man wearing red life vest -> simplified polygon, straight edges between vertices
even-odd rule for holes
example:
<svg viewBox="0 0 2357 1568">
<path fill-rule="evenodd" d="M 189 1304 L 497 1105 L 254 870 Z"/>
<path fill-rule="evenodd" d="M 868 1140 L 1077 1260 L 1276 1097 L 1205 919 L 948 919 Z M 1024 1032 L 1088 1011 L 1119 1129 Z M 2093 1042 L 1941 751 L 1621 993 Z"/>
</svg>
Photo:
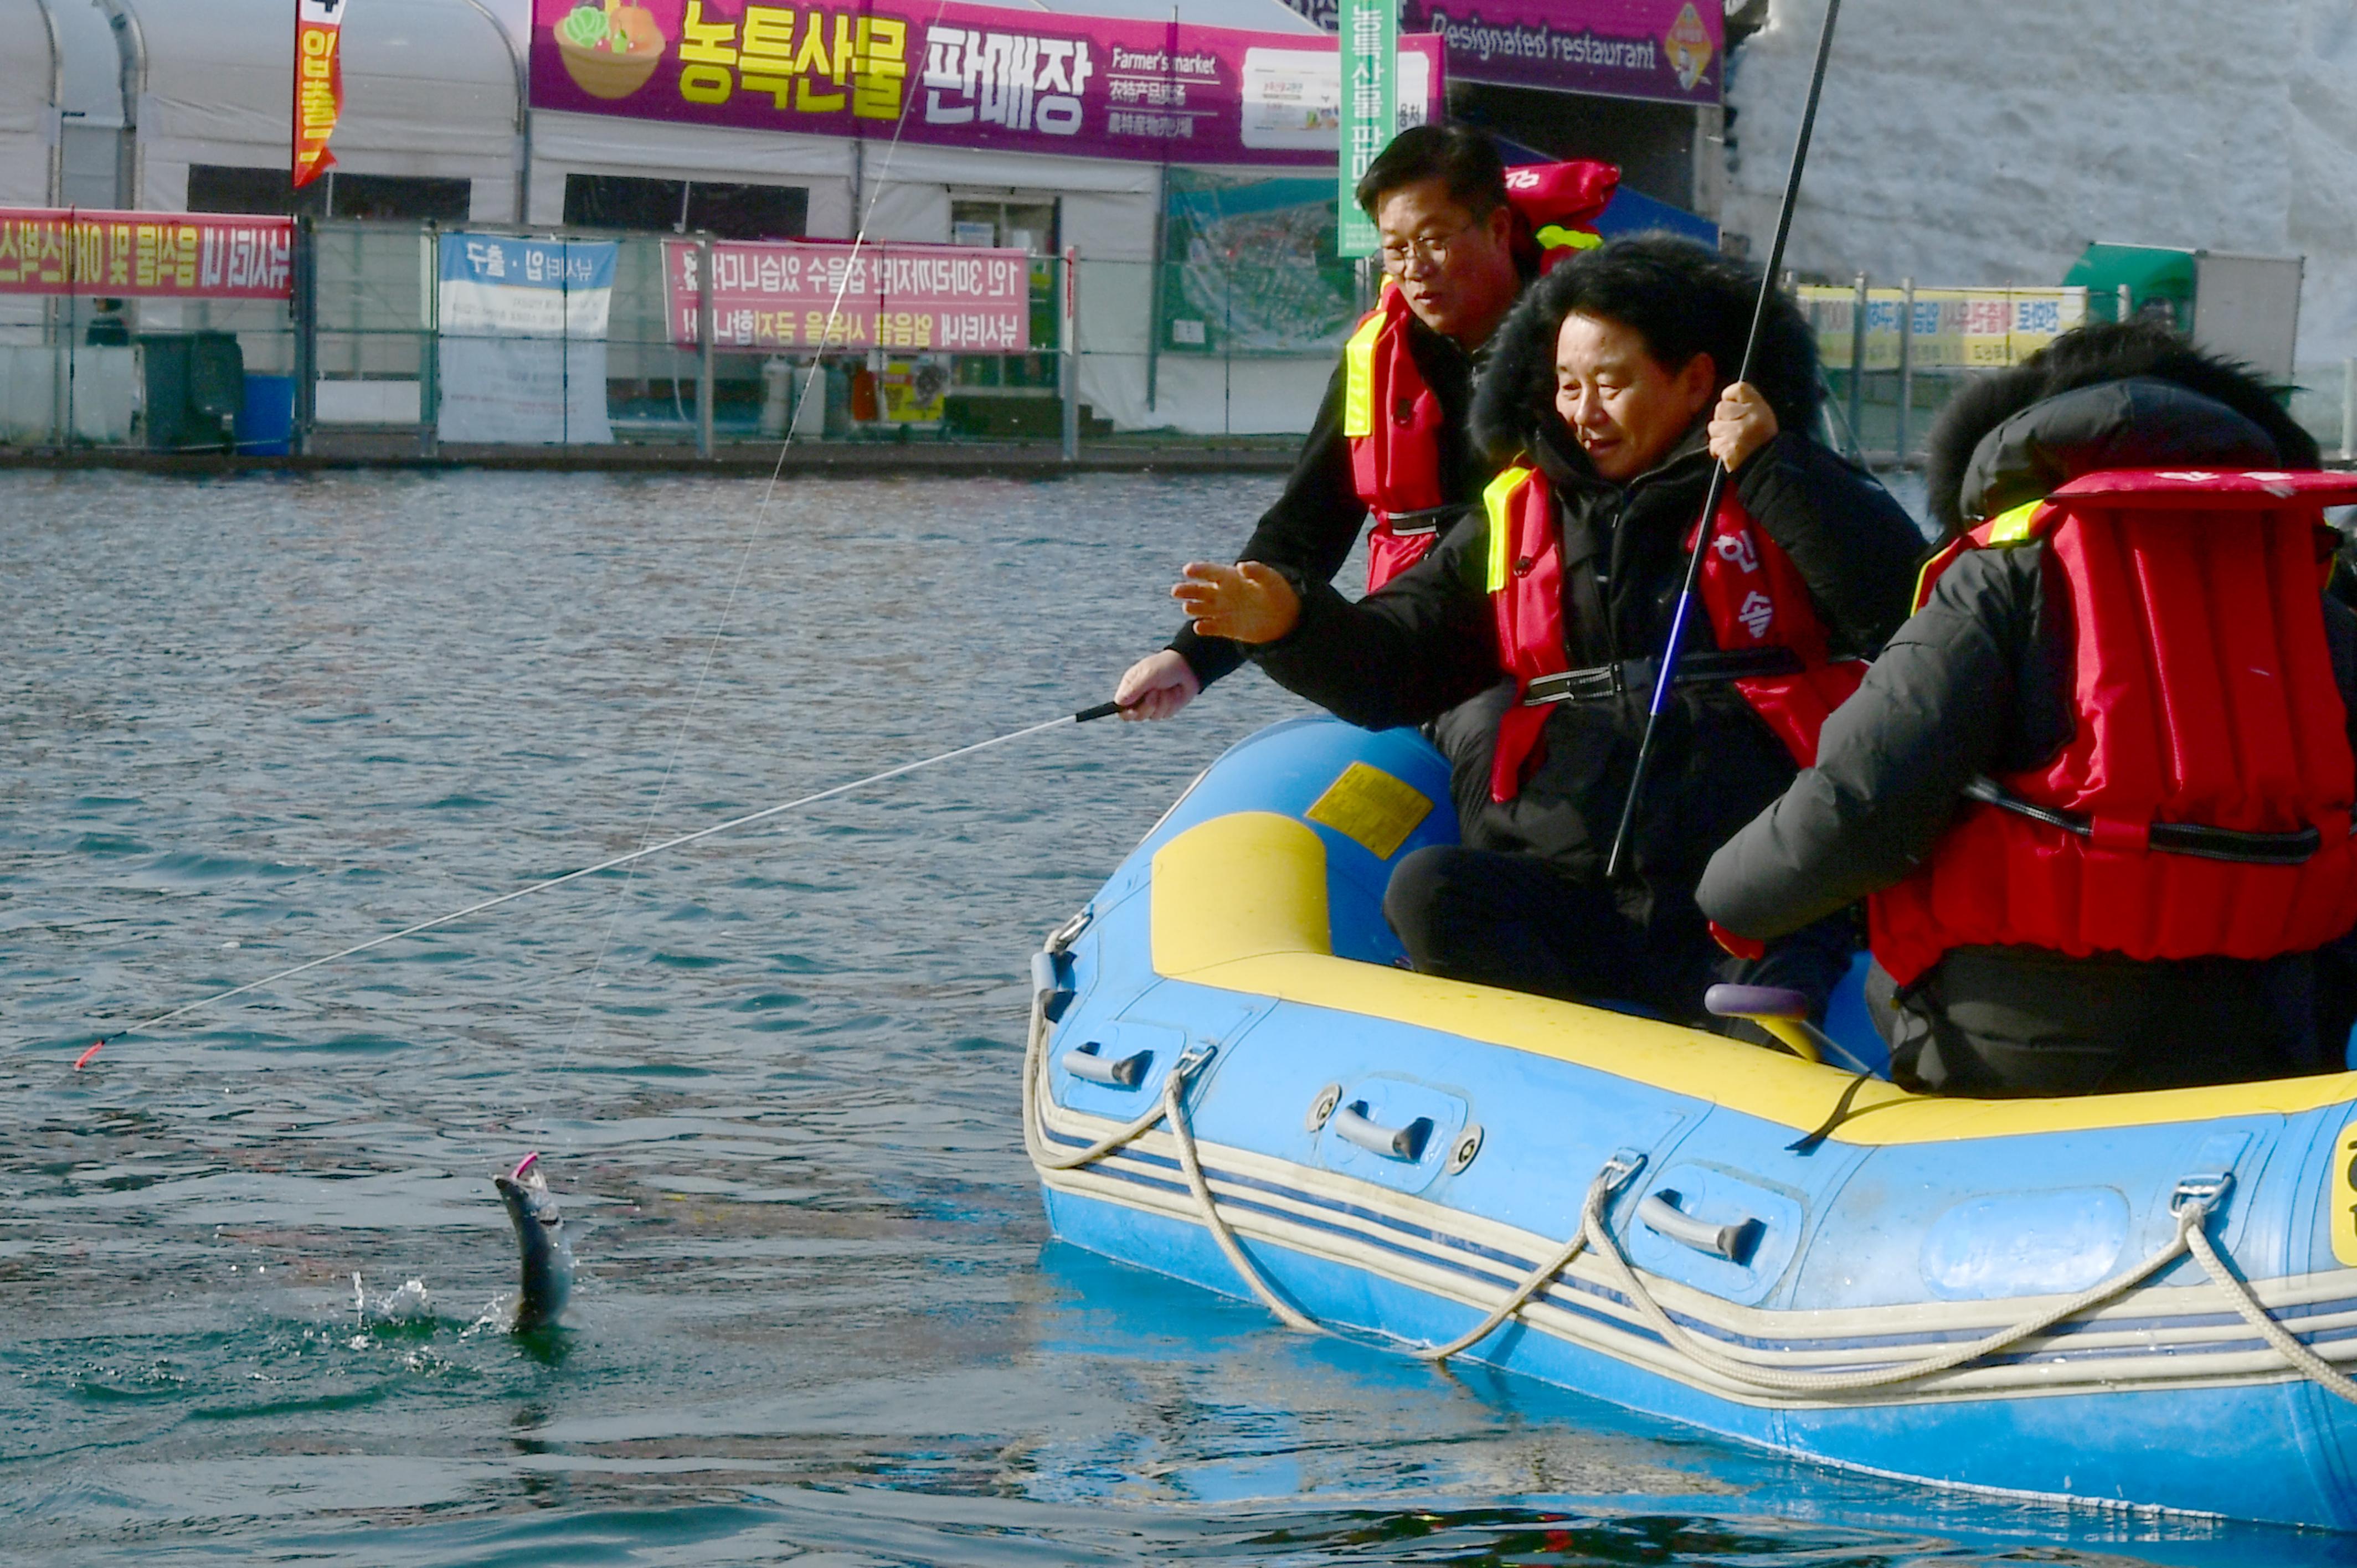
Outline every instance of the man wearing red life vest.
<svg viewBox="0 0 2357 1568">
<path fill-rule="evenodd" d="M 1824 725 L 1816 765 L 1714 856 L 1699 888 L 1701 907 L 1736 938 L 1771 938 L 1868 897 L 1874 1005 L 1904 1085 L 1966 1095 L 2045 1095 L 2165 1088 L 2339 1069 L 2352 1014 L 2337 947 L 2357 918 L 2356 774 L 2349 728 L 2357 696 L 2357 618 L 2321 592 L 2333 545 L 2319 509 L 2357 495 L 2357 480 L 2281 471 L 2314 467 L 2318 448 L 2256 380 L 2151 323 L 2083 328 L 1953 400 L 1932 433 L 1931 503 L 1954 541 L 1925 571 L 1919 612 L 1900 629 L 1856 696 Z"/>
<path fill-rule="evenodd" d="M 1482 750 L 1452 757 L 1462 844 L 1416 851 L 1393 872 L 1384 910 L 1417 970 L 1558 996 L 1629 1000 L 1697 1023 L 1708 983 L 1735 975 L 1693 902 L 1694 884 L 1712 849 L 1792 781 L 1828 710 L 1856 684 L 1858 663 L 1903 617 L 1921 536 L 1880 487 L 1808 437 L 1819 400 L 1813 334 L 1789 299 L 1774 298 L 1753 385 L 1731 384 L 1756 301 L 1757 273 L 1691 242 L 1656 234 L 1613 242 L 1569 259 L 1532 287 L 1505 327 L 1475 398 L 1476 434 L 1503 470 L 1487 489 L 1486 527 L 1453 534 L 1424 562 L 1354 606 L 1324 583 L 1286 567 L 1191 565 L 1176 593 L 1205 632 L 1250 641 L 1268 674 L 1343 718 L 1372 728 L 1423 722 L 1488 687 Z M 1715 460 L 1734 472 L 1700 584 L 1706 614 L 1691 628 L 1659 737 L 1655 779 L 1635 819 L 1633 880 L 1609 886 L 1604 868 Z M 1747 980 L 1824 993 L 1848 964 L 1854 929 L 1838 922 L 1789 938 Z"/>
<path fill-rule="evenodd" d="M 1355 193 L 1381 232 L 1386 275 L 1378 305 L 1354 328 L 1284 494 L 1262 518 L 1240 558 L 1294 567 L 1324 581 L 1338 572 L 1371 516 L 1369 587 L 1378 586 L 1421 558 L 1441 536 L 1480 512 L 1480 494 L 1492 469 L 1472 452 L 1466 432 L 1475 364 L 1524 285 L 1549 260 L 1599 242 L 1585 226 L 1610 199 L 1619 175 L 1610 166 L 1582 161 L 1506 170 L 1488 138 L 1464 126 L 1421 126 L 1400 134 L 1371 165 Z M 1203 637 L 1187 626 L 1165 650 L 1137 662 L 1123 677 L 1114 694 L 1128 719 L 1168 718 L 1243 659 L 1234 643 Z"/>
</svg>

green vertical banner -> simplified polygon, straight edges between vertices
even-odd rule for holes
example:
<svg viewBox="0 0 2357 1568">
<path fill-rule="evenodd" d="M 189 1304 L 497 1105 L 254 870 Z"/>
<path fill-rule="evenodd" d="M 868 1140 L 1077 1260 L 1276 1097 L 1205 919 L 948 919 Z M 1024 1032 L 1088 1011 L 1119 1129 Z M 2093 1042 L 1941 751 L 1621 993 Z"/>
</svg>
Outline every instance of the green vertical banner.
<svg viewBox="0 0 2357 1568">
<path fill-rule="evenodd" d="M 1378 248 L 1379 238 L 1373 222 L 1357 207 L 1353 193 L 1359 179 L 1394 134 L 1396 127 L 1397 0 L 1341 0 L 1338 18 L 1340 90 L 1339 188 L 1340 222 L 1337 251 L 1344 257 L 1369 255 Z"/>
</svg>

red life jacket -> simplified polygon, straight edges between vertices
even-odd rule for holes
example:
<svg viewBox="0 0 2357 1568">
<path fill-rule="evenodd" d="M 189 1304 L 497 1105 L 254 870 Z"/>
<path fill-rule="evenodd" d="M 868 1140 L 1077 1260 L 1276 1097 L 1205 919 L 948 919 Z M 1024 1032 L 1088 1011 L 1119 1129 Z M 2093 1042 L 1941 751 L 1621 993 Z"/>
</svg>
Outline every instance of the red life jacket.
<svg viewBox="0 0 2357 1568">
<path fill-rule="evenodd" d="M 2325 636 L 2319 596 L 2330 551 L 2319 548 L 2320 507 L 2357 499 L 2357 479 L 2337 475 L 2116 472 L 2089 475 L 1965 536 L 1925 568 L 1917 605 L 1963 551 L 2043 539 L 2071 605 L 2076 734 L 2048 766 L 1979 783 L 1921 868 L 1868 901 L 1872 950 L 1896 982 L 1909 985 L 1957 945 L 2022 944 L 2083 957 L 2104 951 L 2146 961 L 2208 956 L 2260 959 L 2313 949 L 2357 925 L 2357 848 L 2350 835 L 2357 778 Z"/>
<path fill-rule="evenodd" d="M 1369 541 L 1369 591 L 1373 591 L 1422 559 L 1462 507 L 1443 489 L 1444 412 L 1409 352 L 1410 307 L 1404 293 L 1387 276 L 1376 308 L 1362 317 L 1346 345 L 1342 433 L 1349 440 L 1354 491 L 1375 516 Z M 1520 220 L 1515 243 L 1519 252 L 1535 245 L 1541 272 L 1561 257 L 1602 243 L 1589 225 L 1618 188 L 1618 167 L 1585 160 L 1509 170 L 1509 201 Z"/>
<path fill-rule="evenodd" d="M 1702 564 L 1697 585 L 1721 655 L 1789 653 L 1792 668 L 1782 672 L 1734 678 L 1730 682 L 1803 767 L 1813 766 L 1824 721 L 1858 686 L 1867 667 L 1864 660 L 1831 660 L 1827 635 L 1802 577 L 1785 552 L 1748 513 L 1730 487 L 1723 493 L 1709 554 Z M 1492 768 L 1491 797 L 1501 802 L 1514 799 L 1548 716 L 1549 705 L 1527 703 L 1533 682 L 1572 672 L 1563 617 L 1564 594 L 1559 531 L 1547 479 L 1532 467 L 1516 466 L 1502 472 L 1484 491 L 1490 527 L 1488 584 L 1501 661 L 1515 681 L 1517 703 L 1503 714 Z M 1685 542 L 1690 553 L 1700 532 L 1699 521 Z M 1708 658 L 1690 651 L 1681 661 Z"/>
</svg>

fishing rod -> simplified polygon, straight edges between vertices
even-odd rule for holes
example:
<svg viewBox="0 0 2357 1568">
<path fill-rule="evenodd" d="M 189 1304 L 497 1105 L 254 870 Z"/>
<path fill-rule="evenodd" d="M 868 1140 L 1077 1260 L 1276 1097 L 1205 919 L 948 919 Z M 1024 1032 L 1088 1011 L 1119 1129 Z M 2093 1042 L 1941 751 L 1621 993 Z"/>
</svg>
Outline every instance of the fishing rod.
<svg viewBox="0 0 2357 1568">
<path fill-rule="evenodd" d="M 1118 703 L 1107 702 L 902 765 L 683 834 L 434 917 L 163 1012 L 121 1028 L 84 1051 L 73 1065 L 80 1070 L 104 1045 L 305 972 L 588 876 L 615 869 L 884 781 L 1062 727 L 1092 722 L 1121 712 Z"/>
<path fill-rule="evenodd" d="M 1718 508 L 1730 471 L 1725 463 L 1713 464 L 1695 545 L 1691 553 L 1649 704 L 1648 715 L 1606 867 L 1607 880 L 1616 880 L 1620 873 L 1638 806 L 1652 761 L 1659 724 L 1674 687 L 1675 668 L 1697 593 L 1699 569 L 1712 541 Z M 1737 381 L 1748 384 L 1785 252 L 1830 55 L 1841 0 L 1827 0 L 1809 90 L 1790 166 L 1773 242 L 1763 273 Z"/>
</svg>

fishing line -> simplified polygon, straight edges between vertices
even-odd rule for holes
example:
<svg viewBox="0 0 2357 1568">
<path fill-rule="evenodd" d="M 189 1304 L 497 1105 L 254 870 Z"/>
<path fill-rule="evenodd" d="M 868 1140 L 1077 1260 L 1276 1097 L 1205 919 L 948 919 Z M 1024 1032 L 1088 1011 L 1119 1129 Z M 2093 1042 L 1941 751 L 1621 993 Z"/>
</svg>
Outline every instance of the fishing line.
<svg viewBox="0 0 2357 1568">
<path fill-rule="evenodd" d="M 1619 880 L 1641 796 L 1654 753 L 1659 723 L 1674 693 L 1675 670 L 1695 601 L 1700 567 L 1711 546 L 1718 507 L 1730 471 L 1724 462 L 1713 463 L 1697 531 L 1651 696 L 1647 717 L 1605 869 L 1608 881 Z M 1786 249 L 1827 69 L 1841 0 L 1827 0 L 1809 89 L 1789 169 L 1773 243 L 1763 272 L 1737 380 L 1748 384 Z"/>
<path fill-rule="evenodd" d="M 581 879 L 632 865 L 643 859 L 771 819 L 857 789 L 1065 726 L 1090 723 L 1120 711 L 1115 703 L 1106 703 L 910 762 L 683 834 L 442 914 L 211 994 L 122 1027 L 85 1051 L 76 1064 L 77 1069 L 105 1044 L 352 956 Z"/>
<path fill-rule="evenodd" d="M 755 549 L 764 535 L 784 463 L 810 397 L 825 384 L 820 356 L 832 342 L 857 263 L 917 96 L 904 74 L 903 102 L 881 166 L 857 226 L 813 355 L 813 372 L 798 400 L 790 400 L 786 427 L 752 527 L 741 549 L 732 581 L 646 817 L 641 843 L 654 832 L 685 737 L 696 714 Z M 590 998 L 626 909 L 630 879 L 626 876 L 584 982 L 575 1014 L 566 1029 L 551 1079 L 562 1073 L 587 1014 Z M 699 342 L 708 325 L 698 311 L 699 348 L 708 350 L 716 346 Z M 707 295 L 713 292 L 717 279 L 706 274 L 701 280 Z M 947 0 L 940 0 L 932 26 L 938 26 L 946 10 Z M 856 142 L 863 163 L 866 140 Z M 716 246 L 706 262 L 716 263 Z M 711 412 L 699 407 L 700 420 Z M 716 320 L 709 325 L 716 338 Z M 717 269 L 707 263 L 707 274 Z"/>
</svg>

